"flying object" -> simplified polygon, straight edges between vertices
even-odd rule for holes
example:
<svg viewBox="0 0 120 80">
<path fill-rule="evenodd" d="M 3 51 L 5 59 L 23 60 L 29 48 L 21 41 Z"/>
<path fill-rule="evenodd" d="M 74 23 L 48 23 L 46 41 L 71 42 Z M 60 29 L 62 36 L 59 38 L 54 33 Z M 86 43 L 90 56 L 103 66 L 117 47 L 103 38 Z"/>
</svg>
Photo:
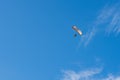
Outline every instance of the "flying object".
<svg viewBox="0 0 120 80">
<path fill-rule="evenodd" d="M 75 26 L 72 26 L 72 29 L 76 31 L 81 37 L 82 35 L 82 31 Z M 76 35 L 78 34 L 74 34 L 74 37 L 78 36 Z"/>
</svg>

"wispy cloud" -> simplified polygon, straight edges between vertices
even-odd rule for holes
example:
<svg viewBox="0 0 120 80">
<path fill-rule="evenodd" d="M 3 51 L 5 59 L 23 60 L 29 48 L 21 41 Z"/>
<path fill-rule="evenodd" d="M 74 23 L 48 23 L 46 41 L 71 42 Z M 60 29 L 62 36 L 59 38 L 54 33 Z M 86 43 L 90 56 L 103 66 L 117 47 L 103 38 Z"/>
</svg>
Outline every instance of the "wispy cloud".
<svg viewBox="0 0 120 80">
<path fill-rule="evenodd" d="M 80 42 L 84 43 L 84 46 L 87 46 L 91 39 L 95 36 L 96 32 L 96 29 L 94 27 L 84 35 L 82 37 Z"/>
<path fill-rule="evenodd" d="M 101 10 L 101 12 L 98 16 L 96 22 L 97 26 L 102 25 L 100 24 L 104 25 L 104 28 L 102 29 L 107 30 L 105 31 L 109 34 L 112 33 L 119 34 L 120 24 L 120 4 L 119 3 L 115 3 L 117 4 L 110 6 L 106 6 L 105 8 Z"/>
<path fill-rule="evenodd" d="M 83 42 L 84 46 L 87 46 L 88 44 L 92 39 L 96 34 L 97 36 L 97 32 L 101 32 L 99 31 L 107 33 L 108 35 L 112 34 L 119 35 L 120 33 L 120 3 L 115 3 L 117 4 L 110 6 L 111 5 L 107 5 L 101 10 L 100 11 L 98 15 L 95 20 L 96 21 L 93 21 L 92 25 L 93 27 L 85 34 L 83 36 L 81 40 Z"/>
<path fill-rule="evenodd" d="M 120 75 L 116 76 L 117 75 L 108 74 L 107 76 L 101 77 L 100 76 L 102 71 L 101 67 L 100 69 L 93 69 L 82 71 L 76 72 L 71 70 L 65 71 L 64 70 L 63 76 L 61 80 L 120 80 Z"/>
</svg>

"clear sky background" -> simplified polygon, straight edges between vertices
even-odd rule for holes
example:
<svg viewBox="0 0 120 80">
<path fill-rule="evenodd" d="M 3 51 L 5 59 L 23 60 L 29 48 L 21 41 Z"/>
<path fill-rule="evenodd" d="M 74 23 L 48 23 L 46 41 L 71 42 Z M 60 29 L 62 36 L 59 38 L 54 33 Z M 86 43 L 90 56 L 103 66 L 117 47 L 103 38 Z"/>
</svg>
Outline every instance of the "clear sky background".
<svg viewBox="0 0 120 80">
<path fill-rule="evenodd" d="M 99 79 L 110 80 L 120 80 L 120 5 L 118 0 L 1 0 L 0 3 L 0 80 L 90 80 L 96 78 L 95 80 Z M 77 33 L 71 29 L 72 25 L 76 25 L 83 33 L 82 37 L 78 35 L 75 39 L 73 35 Z M 86 72 L 86 74 L 82 73 Z"/>
</svg>

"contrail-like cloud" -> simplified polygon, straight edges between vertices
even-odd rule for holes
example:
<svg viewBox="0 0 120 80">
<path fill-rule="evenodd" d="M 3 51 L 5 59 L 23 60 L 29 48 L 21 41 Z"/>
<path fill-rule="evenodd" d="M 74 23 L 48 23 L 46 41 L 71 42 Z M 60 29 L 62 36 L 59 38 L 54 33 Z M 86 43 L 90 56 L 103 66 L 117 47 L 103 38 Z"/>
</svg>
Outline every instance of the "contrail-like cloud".
<svg viewBox="0 0 120 80">
<path fill-rule="evenodd" d="M 112 34 L 114 34 L 118 36 L 120 33 L 120 3 L 115 3 L 117 4 L 111 5 L 113 6 L 107 5 L 101 10 L 100 11 L 100 12 L 96 18 L 94 22 L 93 20 L 92 26 L 94 26 L 85 34 L 83 36 L 81 40 L 82 43 L 83 41 L 84 46 L 87 46 L 91 40 L 92 40 L 95 35 L 97 35 L 98 31 L 99 33 L 100 31 L 105 33 L 109 35 Z"/>
<path fill-rule="evenodd" d="M 98 26 L 102 24 L 103 25 L 105 25 L 103 29 L 105 29 L 108 34 L 112 33 L 119 34 L 120 26 L 120 4 L 118 3 L 116 3 L 116 4 L 112 6 L 108 6 L 108 5 L 104 7 L 101 11 L 101 12 L 98 16 L 96 21 L 96 25 Z"/>
<path fill-rule="evenodd" d="M 64 70 L 63 77 L 59 80 L 120 80 L 120 75 L 115 75 L 111 74 L 111 73 L 105 76 L 100 77 L 102 76 L 101 75 L 102 69 L 92 69 L 88 70 L 80 71 L 76 72 L 71 70 L 65 71 Z"/>
<path fill-rule="evenodd" d="M 86 47 L 91 40 L 96 34 L 96 30 L 94 26 L 93 28 L 84 35 L 82 37 L 80 42 L 84 43 L 84 47 L 85 45 Z"/>
</svg>

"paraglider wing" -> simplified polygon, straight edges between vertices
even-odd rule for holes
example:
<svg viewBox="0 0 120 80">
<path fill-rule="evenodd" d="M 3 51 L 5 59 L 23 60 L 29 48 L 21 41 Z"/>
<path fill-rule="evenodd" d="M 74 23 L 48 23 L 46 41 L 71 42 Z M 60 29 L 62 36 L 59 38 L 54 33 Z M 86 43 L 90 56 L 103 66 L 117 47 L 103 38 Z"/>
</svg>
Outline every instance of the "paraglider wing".
<svg viewBox="0 0 120 80">
<path fill-rule="evenodd" d="M 82 31 L 75 26 L 72 26 L 72 29 L 76 31 L 79 35 L 82 35 Z"/>
</svg>

